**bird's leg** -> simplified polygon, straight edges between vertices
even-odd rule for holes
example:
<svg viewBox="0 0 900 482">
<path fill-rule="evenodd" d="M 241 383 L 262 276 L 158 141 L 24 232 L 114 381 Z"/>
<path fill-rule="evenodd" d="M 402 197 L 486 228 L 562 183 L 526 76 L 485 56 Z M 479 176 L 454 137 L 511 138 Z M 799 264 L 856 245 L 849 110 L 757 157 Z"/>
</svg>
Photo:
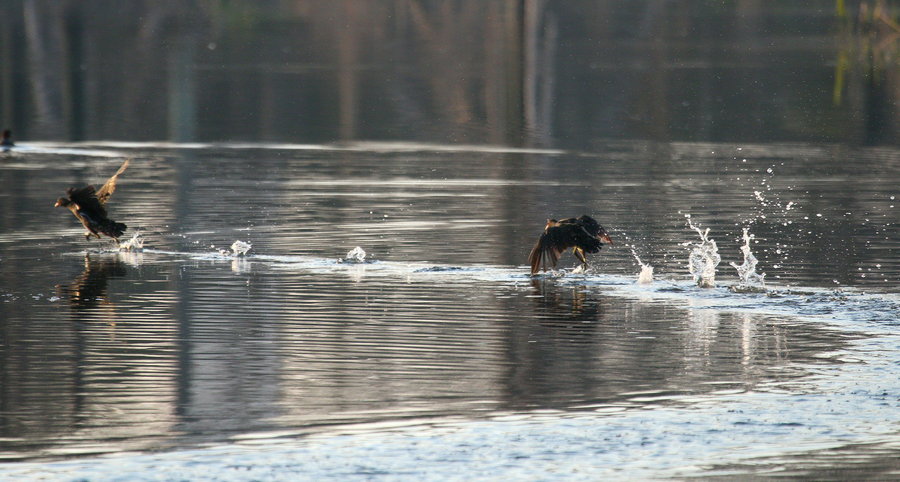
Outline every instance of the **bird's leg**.
<svg viewBox="0 0 900 482">
<path fill-rule="evenodd" d="M 582 249 L 578 247 L 574 247 L 576 248 L 573 248 L 573 254 L 580 260 L 582 264 L 583 270 L 587 271 L 587 262 L 586 258 Z"/>
</svg>

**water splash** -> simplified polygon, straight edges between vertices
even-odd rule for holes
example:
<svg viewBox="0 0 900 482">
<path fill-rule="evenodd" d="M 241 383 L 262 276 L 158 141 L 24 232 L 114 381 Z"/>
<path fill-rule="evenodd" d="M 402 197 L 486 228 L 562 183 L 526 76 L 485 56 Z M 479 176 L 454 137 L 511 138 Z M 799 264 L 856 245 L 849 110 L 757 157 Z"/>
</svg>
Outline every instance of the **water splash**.
<svg viewBox="0 0 900 482">
<path fill-rule="evenodd" d="M 339 262 L 344 263 L 364 263 L 367 255 L 366 250 L 358 246 L 348 252 L 344 258 L 339 259 Z"/>
<path fill-rule="evenodd" d="M 743 238 L 744 243 L 740 248 L 743 254 L 743 263 L 739 265 L 733 262 L 729 263 L 737 270 L 740 282 L 736 289 L 741 290 L 756 288 L 764 288 L 765 285 L 764 280 L 765 274 L 757 273 L 755 269 L 758 263 L 758 261 L 751 251 L 750 243 L 754 236 L 749 233 L 749 227 L 743 227 Z"/>
<path fill-rule="evenodd" d="M 128 252 L 139 252 L 143 250 L 144 239 L 140 231 L 136 231 L 129 240 L 121 241 L 118 244 L 119 251 Z"/>
<path fill-rule="evenodd" d="M 688 226 L 699 234 L 701 239 L 701 243 L 684 243 L 685 246 L 693 246 L 689 256 L 689 263 L 688 268 L 696 284 L 701 287 L 708 288 L 715 287 L 715 280 L 716 268 L 721 261 L 716 242 L 708 237 L 709 227 L 704 230 L 692 223 L 690 214 L 685 214 Z"/>
<path fill-rule="evenodd" d="M 233 256 L 238 257 L 243 257 L 248 253 L 252 246 L 250 243 L 241 241 L 237 239 L 231 246 Z"/>
<path fill-rule="evenodd" d="M 636 253 L 632 246 L 631 251 L 633 256 L 642 269 L 638 275 L 637 282 L 639 284 L 648 284 L 652 283 L 653 279 L 653 275 L 654 269 L 652 265 L 647 264 L 643 263 Z"/>
</svg>

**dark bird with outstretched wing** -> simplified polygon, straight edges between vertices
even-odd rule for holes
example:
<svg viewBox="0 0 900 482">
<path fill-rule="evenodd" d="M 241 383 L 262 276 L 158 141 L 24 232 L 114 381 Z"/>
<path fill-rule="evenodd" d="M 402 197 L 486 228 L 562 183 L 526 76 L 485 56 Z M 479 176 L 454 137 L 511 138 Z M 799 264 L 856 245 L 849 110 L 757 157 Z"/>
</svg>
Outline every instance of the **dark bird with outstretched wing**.
<svg viewBox="0 0 900 482">
<path fill-rule="evenodd" d="M 109 178 L 99 190 L 95 190 L 93 185 L 80 188 L 68 188 L 66 197 L 61 197 L 55 202 L 55 207 L 67 207 L 88 231 L 84 234 L 87 240 L 92 236 L 100 238 L 102 234 L 114 239 L 118 244 L 118 238 L 122 236 L 127 227 L 124 223 L 116 222 L 108 218 L 105 205 L 115 189 L 118 176 L 123 173 L 130 163 L 129 158 L 121 166 L 115 174 Z"/>
<path fill-rule="evenodd" d="M 577 218 L 568 218 L 561 220 L 549 219 L 542 234 L 529 254 L 529 260 L 532 276 L 542 269 L 546 271 L 548 267 L 555 268 L 559 259 L 566 250 L 572 247 L 574 255 L 581 261 L 583 267 L 587 269 L 587 261 L 585 253 L 598 253 L 604 241 L 612 246 L 612 241 L 605 229 L 595 220 L 589 216 L 583 215 Z"/>
</svg>

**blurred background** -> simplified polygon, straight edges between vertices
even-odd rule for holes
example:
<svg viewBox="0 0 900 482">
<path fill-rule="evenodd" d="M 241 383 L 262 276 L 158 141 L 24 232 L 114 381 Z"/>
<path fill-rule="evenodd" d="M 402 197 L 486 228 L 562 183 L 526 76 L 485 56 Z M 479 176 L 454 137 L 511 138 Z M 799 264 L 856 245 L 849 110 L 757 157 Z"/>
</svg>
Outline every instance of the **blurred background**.
<svg viewBox="0 0 900 482">
<path fill-rule="evenodd" d="M 883 0 L 812 2 L 804 0 L 669 1 L 527 0 L 496 2 L 461 0 L 304 1 L 300 0 L 228 1 L 3 0 L 0 21 L 0 118 L 19 140 L 70 140 L 324 142 L 351 140 L 396 140 L 588 149 L 596 139 L 635 139 L 665 141 L 850 143 L 860 145 L 896 144 L 900 136 L 897 101 L 900 96 L 898 2 Z"/>
</svg>

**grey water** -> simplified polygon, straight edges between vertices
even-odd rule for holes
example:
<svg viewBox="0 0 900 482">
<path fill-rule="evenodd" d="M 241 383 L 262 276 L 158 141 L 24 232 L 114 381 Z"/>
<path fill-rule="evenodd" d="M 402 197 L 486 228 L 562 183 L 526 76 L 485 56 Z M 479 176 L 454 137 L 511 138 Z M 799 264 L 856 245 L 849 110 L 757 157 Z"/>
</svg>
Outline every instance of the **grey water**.
<svg viewBox="0 0 900 482">
<path fill-rule="evenodd" d="M 22 1 L 6 11 L 0 49 L 29 68 L 2 67 L 3 121 L 13 124 L 17 145 L 0 158 L 0 477 L 63 480 L 548 479 L 739 477 L 900 478 L 900 257 L 900 159 L 893 102 L 871 104 L 894 91 L 861 79 L 854 37 L 841 38 L 843 15 L 790 2 L 770 11 L 753 2 L 719 9 L 702 2 L 648 2 L 551 5 L 527 1 L 523 11 L 463 3 L 396 2 L 194 7 L 132 6 L 118 12 L 88 4 L 64 7 Z M 586 273 L 568 253 L 555 271 L 529 277 L 526 257 L 549 217 L 597 217 L 616 243 L 590 256 Z M 69 186 L 103 182 L 127 157 L 132 160 L 108 206 L 110 216 L 129 225 L 123 244 L 86 239 L 75 217 L 52 204 Z M 39 41 L 56 35 L 70 39 L 61 52 Z M 880 66 L 884 83 L 896 82 L 896 68 Z M 70 69 L 55 77 L 47 65 Z M 136 51 L 144 64 L 128 63 Z"/>
</svg>

